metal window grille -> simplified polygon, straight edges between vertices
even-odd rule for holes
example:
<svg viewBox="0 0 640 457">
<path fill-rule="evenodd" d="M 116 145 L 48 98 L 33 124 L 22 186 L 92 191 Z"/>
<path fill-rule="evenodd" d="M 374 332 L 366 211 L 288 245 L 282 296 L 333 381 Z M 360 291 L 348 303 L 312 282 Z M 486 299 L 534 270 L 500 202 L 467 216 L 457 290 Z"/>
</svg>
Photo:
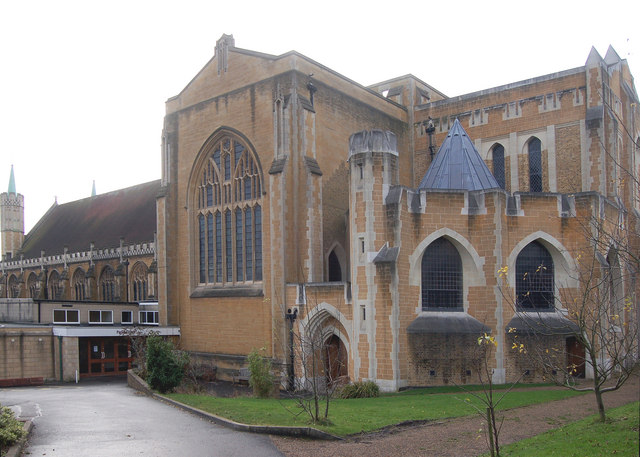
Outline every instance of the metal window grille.
<svg viewBox="0 0 640 457">
<path fill-rule="evenodd" d="M 545 247 L 538 242 L 534 241 L 526 246 L 520 253 L 516 260 L 516 290 L 517 304 L 520 309 L 530 309 L 541 310 L 554 308 L 554 269 L 552 257 Z"/>
<path fill-rule="evenodd" d="M 497 144 L 493 149 L 492 156 L 493 170 L 493 174 L 496 180 L 502 189 L 506 189 L 505 184 L 505 169 L 504 148 L 501 144 Z"/>
<path fill-rule="evenodd" d="M 542 171 L 541 148 L 541 143 L 539 139 L 534 137 L 528 144 L 529 167 L 530 189 L 531 192 L 542 192 Z"/>
<path fill-rule="evenodd" d="M 422 262 L 422 309 L 448 308 L 462 308 L 462 288 L 463 282 L 461 258 L 455 246 L 445 238 L 439 238 L 428 246 L 423 255 Z"/>
</svg>

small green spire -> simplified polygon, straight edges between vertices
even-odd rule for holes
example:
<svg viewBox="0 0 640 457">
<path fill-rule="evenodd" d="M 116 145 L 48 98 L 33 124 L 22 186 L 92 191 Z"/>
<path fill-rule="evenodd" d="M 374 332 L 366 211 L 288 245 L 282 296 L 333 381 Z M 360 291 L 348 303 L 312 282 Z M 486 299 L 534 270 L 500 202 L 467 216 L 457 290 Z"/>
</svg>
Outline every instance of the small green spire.
<svg viewBox="0 0 640 457">
<path fill-rule="evenodd" d="M 91 196 L 94 197 L 96 196 L 96 191 L 95 180 L 93 180 L 92 191 Z"/>
<path fill-rule="evenodd" d="M 16 189 L 14 173 L 13 165 L 11 165 L 11 169 L 9 182 L 8 193 L 10 193 L 17 194 Z"/>
</svg>

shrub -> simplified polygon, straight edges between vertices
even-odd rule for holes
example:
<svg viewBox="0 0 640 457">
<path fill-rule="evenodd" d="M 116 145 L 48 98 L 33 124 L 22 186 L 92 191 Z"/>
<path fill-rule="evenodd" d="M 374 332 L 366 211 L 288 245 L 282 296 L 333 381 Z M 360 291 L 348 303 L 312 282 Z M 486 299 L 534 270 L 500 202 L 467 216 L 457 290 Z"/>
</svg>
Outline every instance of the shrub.
<svg viewBox="0 0 640 457">
<path fill-rule="evenodd" d="M 147 338 L 146 360 L 147 362 L 147 381 L 152 388 L 164 393 L 172 390 L 179 385 L 183 377 L 186 365 L 188 364 L 189 359 L 187 354 L 180 351 L 176 351 L 171 341 L 164 339 L 157 335 L 152 335 Z"/>
<path fill-rule="evenodd" d="M 371 381 L 367 381 L 365 382 L 356 382 L 346 385 L 340 390 L 339 394 L 340 398 L 346 399 L 353 398 L 365 398 L 378 397 L 380 392 L 379 391 L 379 386 L 375 382 Z"/>
<path fill-rule="evenodd" d="M 15 418 L 12 410 L 6 407 L 0 406 L 0 450 L 7 448 L 24 437 L 25 433 L 22 422 L 19 421 Z"/>
<path fill-rule="evenodd" d="M 261 354 L 265 349 L 263 348 L 259 351 L 255 349 L 249 354 L 248 358 L 250 375 L 249 380 L 249 384 L 252 388 L 255 396 L 262 398 L 266 398 L 270 396 L 274 388 L 274 378 L 271 372 L 272 366 L 270 360 Z"/>
</svg>

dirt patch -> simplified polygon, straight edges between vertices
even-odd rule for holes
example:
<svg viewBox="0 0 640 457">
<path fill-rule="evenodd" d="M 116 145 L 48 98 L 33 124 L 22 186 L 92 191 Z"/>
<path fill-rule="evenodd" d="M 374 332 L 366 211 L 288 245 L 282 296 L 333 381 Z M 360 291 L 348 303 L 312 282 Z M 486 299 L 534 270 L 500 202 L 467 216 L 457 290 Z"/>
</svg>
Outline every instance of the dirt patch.
<svg viewBox="0 0 640 457">
<path fill-rule="evenodd" d="M 484 423 L 479 416 L 422 423 L 415 423 L 387 428 L 379 432 L 351 437 L 341 442 L 327 442 L 285 437 L 272 437 L 273 441 L 283 454 L 289 457 L 321 456 L 359 457 L 365 455 L 371 457 L 392 455 L 442 457 L 476 456 L 488 451 L 483 431 Z M 528 438 L 596 413 L 597 409 L 593 393 L 542 404 L 513 409 L 504 412 L 504 423 L 500 436 L 501 446 Z M 638 376 L 633 376 L 620 390 L 604 394 L 605 408 L 611 408 L 640 400 L 640 384 Z"/>
</svg>

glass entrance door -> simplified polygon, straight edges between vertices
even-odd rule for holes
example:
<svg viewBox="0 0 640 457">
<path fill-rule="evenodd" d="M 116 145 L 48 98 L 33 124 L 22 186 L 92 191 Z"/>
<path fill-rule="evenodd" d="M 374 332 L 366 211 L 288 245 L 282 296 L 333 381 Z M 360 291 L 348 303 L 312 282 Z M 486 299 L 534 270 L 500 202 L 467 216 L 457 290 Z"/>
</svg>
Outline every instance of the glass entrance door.
<svg viewBox="0 0 640 457">
<path fill-rule="evenodd" d="M 107 338 L 87 338 L 79 344 L 84 345 L 80 352 L 81 359 L 86 357 L 87 363 L 81 363 L 81 375 L 86 376 L 95 376 L 119 374 L 125 374 L 130 367 L 132 362 L 131 351 L 128 339 L 124 338 L 109 337 Z"/>
</svg>

